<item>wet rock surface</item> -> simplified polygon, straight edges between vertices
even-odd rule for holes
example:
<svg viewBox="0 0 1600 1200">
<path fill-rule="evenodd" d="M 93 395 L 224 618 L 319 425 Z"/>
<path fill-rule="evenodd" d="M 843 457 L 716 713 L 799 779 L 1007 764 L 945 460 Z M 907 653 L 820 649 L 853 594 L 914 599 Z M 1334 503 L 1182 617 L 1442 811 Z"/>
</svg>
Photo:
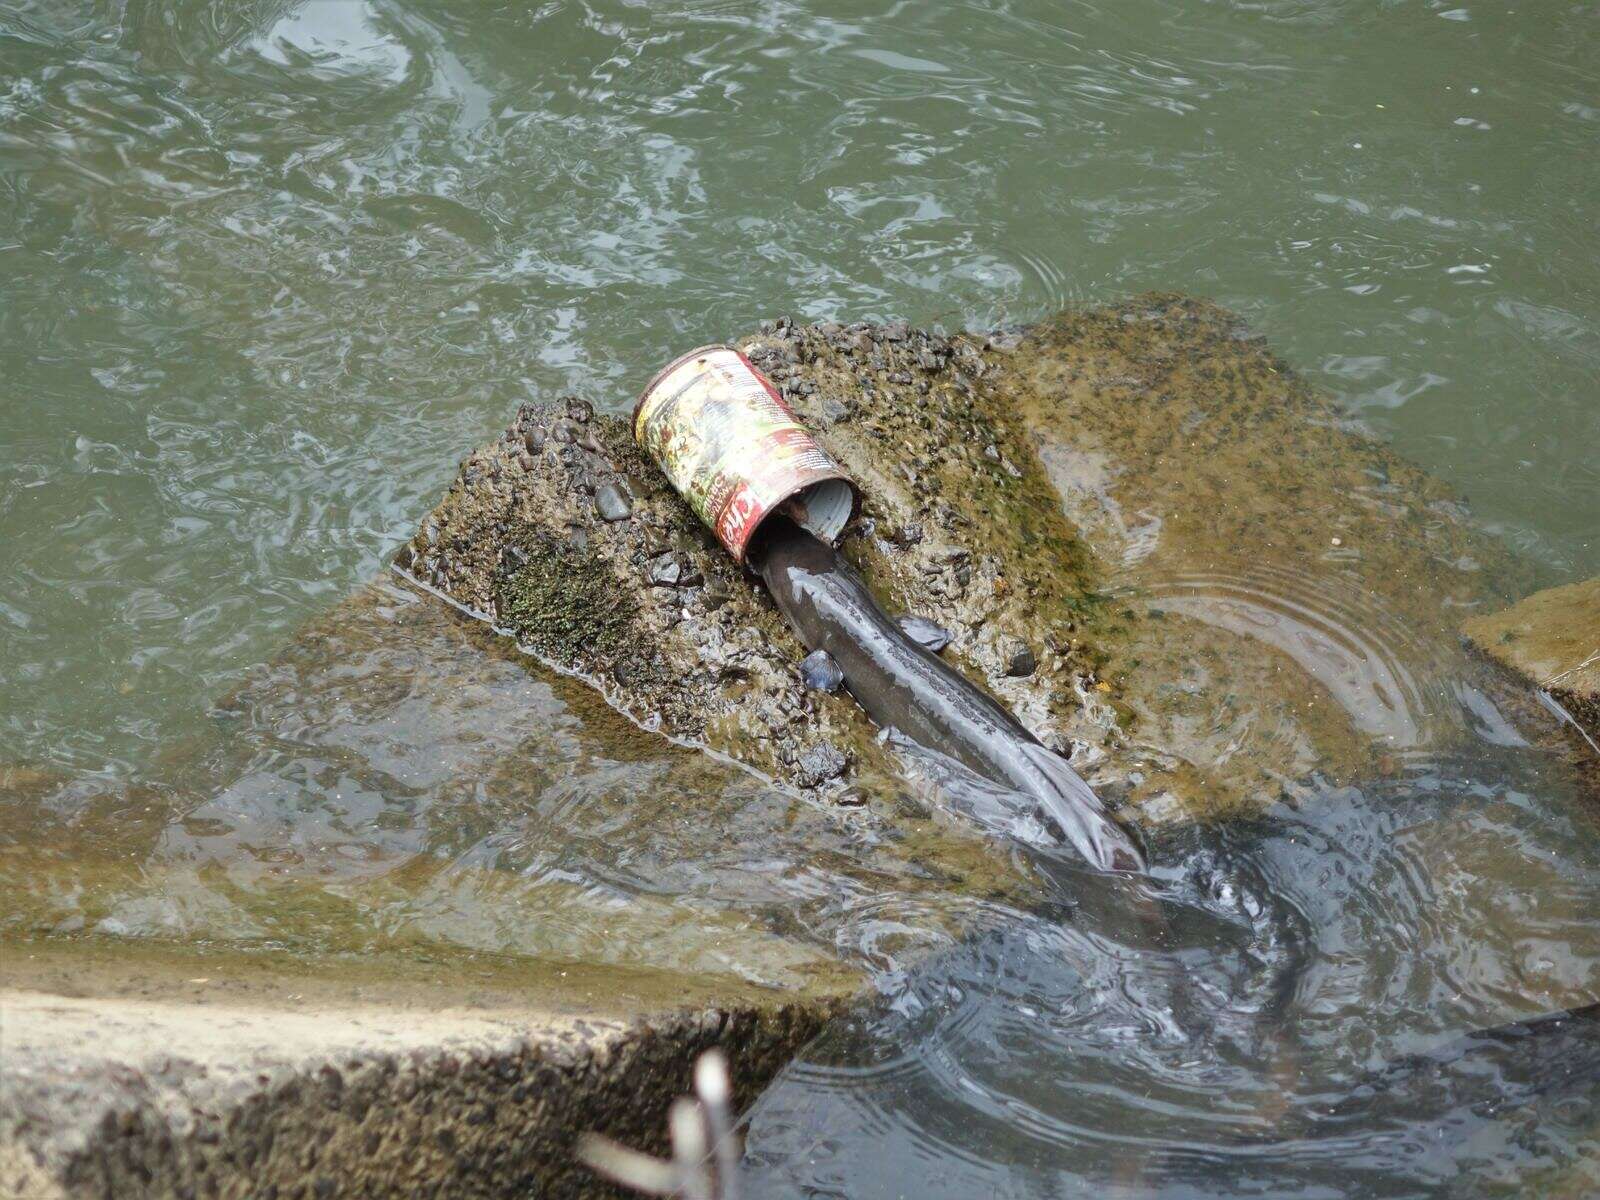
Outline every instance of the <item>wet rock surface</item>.
<svg viewBox="0 0 1600 1200">
<path fill-rule="evenodd" d="M 331 1178 L 335 1195 L 605 1195 L 568 1155 L 576 1134 L 596 1129 L 659 1151 L 667 1101 L 685 1090 L 693 1057 L 719 1043 L 745 1068 L 742 1102 L 867 979 L 857 946 L 886 895 L 926 896 L 921 945 L 949 944 L 936 903 L 1017 887 L 974 841 L 941 836 L 926 819 L 890 827 L 855 808 L 822 807 L 752 781 L 746 772 L 639 731 L 580 682 L 546 672 L 494 631 L 398 580 L 384 579 L 345 599 L 213 706 L 221 735 L 213 748 L 175 747 L 163 794 L 147 789 L 66 819 L 50 801 L 62 777 L 10 767 L 0 774 L 0 872 L 9 896 L 0 934 L 0 1197 L 313 1196 Z M 799 766 L 818 788 L 837 778 L 846 762 L 819 746 Z M 107 832 L 129 806 L 141 816 L 136 841 Z"/>
<path fill-rule="evenodd" d="M 1074 749 L 1074 763 L 1126 815 L 1152 820 L 1230 812 L 1276 801 L 1284 783 L 1315 769 L 1342 778 L 1380 769 L 1382 755 L 1461 734 L 1464 723 L 1391 665 L 1416 651 L 1443 676 L 1466 669 L 1444 610 L 1497 607 L 1524 576 L 1501 547 L 1475 529 L 1454 494 L 1347 422 L 1226 310 L 1177 296 L 1147 296 L 1120 305 L 1072 311 L 1024 332 L 950 336 L 900 324 L 770 321 L 737 342 L 863 489 L 864 507 L 840 543 L 887 608 L 919 615 L 947 633 L 946 658 L 1002 700 L 1046 743 Z M 804 654 L 755 581 L 730 560 L 632 443 L 625 419 L 581 414 L 566 400 L 523 407 L 500 441 L 470 456 L 454 486 L 397 561 L 418 578 L 509 631 L 548 663 L 589 680 L 643 726 L 720 751 L 802 792 L 841 793 L 863 774 L 894 774 L 895 762 L 848 697 L 804 687 L 794 667 Z M 1237 693 L 1273 711 L 1270 724 L 1241 717 L 1236 734 L 1214 727 L 1216 695 Z M 607 522 L 590 499 L 611 480 L 633 497 L 630 520 Z M 1295 595 L 1308 560 L 1329 564 L 1329 595 Z M 1368 635 L 1342 607 L 1370 603 L 1386 626 Z M 849 765 L 825 776 L 806 765 L 822 746 Z"/>
<path fill-rule="evenodd" d="M 892 774 L 895 764 L 849 696 L 803 682 L 818 671 L 796 669 L 805 654 L 752 577 L 735 565 L 634 445 L 625 419 L 575 411 L 578 400 L 524 405 L 500 440 L 468 457 L 449 493 L 396 561 L 406 573 L 505 630 L 550 664 L 588 680 L 643 726 L 729 754 L 769 777 L 806 792 L 838 792 L 864 769 Z M 1088 555 L 1063 519 L 1041 472 L 1017 466 L 1030 458 L 1019 429 L 991 411 L 978 382 L 995 370 L 985 339 L 928 334 L 903 323 L 799 326 L 785 319 L 764 323 L 765 332 L 737 342 L 860 484 L 868 500 L 842 545 L 887 605 L 929 614 L 927 638 L 956 642 L 949 655 L 981 682 L 1016 681 L 1036 723 L 1077 707 L 1076 692 L 1094 682 L 1093 657 L 1073 650 L 1060 605 L 1090 603 Z M 1058 652 L 1042 670 L 1021 635 L 1037 632 L 1047 594 Z M 631 497 L 626 520 L 612 497 Z"/>
<path fill-rule="evenodd" d="M 913 616 L 899 618 L 898 624 L 910 638 L 934 653 L 942 651 L 950 642 L 950 634 L 943 628 L 924 618 Z"/>
<path fill-rule="evenodd" d="M 817 650 L 806 656 L 800 666 L 802 678 L 808 688 L 829 693 L 837 692 L 843 683 L 843 673 L 836 661 L 824 650 Z"/>
</svg>

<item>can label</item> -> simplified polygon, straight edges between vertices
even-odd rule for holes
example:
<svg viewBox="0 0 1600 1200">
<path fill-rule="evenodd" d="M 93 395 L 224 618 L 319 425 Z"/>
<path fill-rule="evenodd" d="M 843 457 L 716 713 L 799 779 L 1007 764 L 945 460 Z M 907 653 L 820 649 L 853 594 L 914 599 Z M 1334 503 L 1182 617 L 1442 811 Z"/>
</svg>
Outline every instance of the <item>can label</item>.
<svg viewBox="0 0 1600 1200">
<path fill-rule="evenodd" d="M 856 490 L 837 463 L 814 441 L 768 380 L 741 353 L 721 346 L 705 346 L 680 357 L 659 372 L 642 393 L 634 414 L 634 438 L 663 470 L 672 484 L 737 561 L 742 561 L 753 533 L 770 513 L 782 506 L 801 525 L 830 543 L 841 533 L 856 505 Z"/>
</svg>

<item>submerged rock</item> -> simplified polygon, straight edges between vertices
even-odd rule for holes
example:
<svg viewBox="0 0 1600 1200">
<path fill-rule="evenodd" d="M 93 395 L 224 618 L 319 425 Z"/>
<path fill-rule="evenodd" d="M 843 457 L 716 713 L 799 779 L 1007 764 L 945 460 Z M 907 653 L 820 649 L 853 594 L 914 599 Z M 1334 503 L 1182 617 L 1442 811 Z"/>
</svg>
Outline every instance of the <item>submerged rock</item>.
<svg viewBox="0 0 1600 1200">
<path fill-rule="evenodd" d="M 267 971 L 260 953 L 141 971 L 125 1006 L 72 948 L 56 982 L 40 977 L 43 948 L 0 954 L 7 1051 L 33 1073 L 0 1095 L 0 1184 L 26 1194 L 262 1194 L 318 1194 L 345 1180 L 368 1195 L 410 1195 L 416 1181 L 467 1170 L 474 1195 L 580 1190 L 564 1152 L 577 1128 L 598 1128 L 648 1148 L 696 1053 L 716 1041 L 754 1056 L 745 1079 L 759 1084 L 860 980 L 844 897 L 899 895 L 930 925 L 970 905 L 919 901 L 929 893 L 1026 903 L 1038 893 L 1012 854 L 917 807 L 894 753 L 847 696 L 797 686 L 800 647 L 752 578 L 733 563 L 632 442 L 625 419 L 566 398 L 522 407 L 500 440 L 473 453 L 394 566 L 482 619 L 475 623 L 398 582 L 356 596 L 315 623 L 232 703 L 240 761 L 147 830 L 177 845 L 166 869 L 183 871 L 195 845 L 217 839 L 200 868 L 296 834 L 305 760 L 324 762 L 329 780 L 380 781 L 321 795 L 330 834 L 298 840 L 310 900 L 288 905 L 273 862 L 271 935 L 330 945 L 342 991 Z M 1357 430 L 1220 308 L 1160 295 L 1071 312 L 1000 341 L 864 323 L 799 326 L 785 318 L 736 343 L 775 378 L 866 497 L 841 547 L 885 603 L 940 629 L 949 659 L 1146 824 L 1267 806 L 1312 772 L 1337 782 L 1472 735 L 1466 709 L 1515 732 L 1554 722 L 1497 672 L 1462 655 L 1452 613 L 1495 610 L 1525 587 L 1503 549 L 1474 529 L 1450 491 Z M 680 751 L 643 786 L 592 800 L 529 782 L 576 731 L 608 730 L 574 752 L 614 765 L 652 734 L 712 748 L 787 787 L 703 787 L 726 763 Z M 616 904 L 610 862 L 597 904 L 561 870 L 527 896 L 517 867 L 485 869 L 479 910 L 457 853 L 533 813 L 510 840 L 564 859 L 572 845 L 621 846 L 646 885 Z M 91 895 L 30 851 L 47 840 L 28 828 L 8 840 L 36 876 L 29 927 L 45 930 L 150 887 L 151 864 L 127 855 Z M 193 935 L 233 919 L 258 936 L 262 890 L 220 871 L 226 891 L 162 886 L 160 911 L 186 896 Z M 403 869 L 327 873 L 351 826 L 414 822 L 414 841 L 376 847 Z M 476 941 L 484 912 L 543 957 L 532 978 Z M 363 976 L 386 944 L 406 987 Z M 52 805 L 24 803 L 0 815 L 13 822 L 57 820 Z M 556 672 L 541 676 L 498 630 Z M 131 938 L 113 947 L 124 978 Z"/>
<path fill-rule="evenodd" d="M 613 482 L 608 481 L 597 488 L 595 494 L 596 511 L 605 521 L 614 522 L 628 519 L 632 511 L 631 503 L 620 486 Z"/>
<path fill-rule="evenodd" d="M 816 786 L 836 778 L 845 771 L 849 760 L 845 754 L 829 743 L 823 742 L 806 749 L 800 754 L 796 766 L 801 780 L 809 786 Z"/>
</svg>

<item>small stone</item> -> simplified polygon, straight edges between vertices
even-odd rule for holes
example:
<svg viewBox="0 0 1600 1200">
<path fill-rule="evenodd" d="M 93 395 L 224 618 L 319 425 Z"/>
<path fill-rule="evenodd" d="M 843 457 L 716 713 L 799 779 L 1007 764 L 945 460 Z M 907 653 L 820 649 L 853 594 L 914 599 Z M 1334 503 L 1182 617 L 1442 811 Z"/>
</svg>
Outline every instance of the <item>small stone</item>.
<svg viewBox="0 0 1600 1200">
<path fill-rule="evenodd" d="M 828 742 L 819 742 L 800 753 L 796 761 L 798 779 L 803 787 L 816 787 L 844 773 L 849 761 L 844 754 Z"/>
<path fill-rule="evenodd" d="M 525 451 L 518 455 L 518 462 L 521 468 L 525 472 L 531 472 L 534 468 L 535 464 L 535 460 L 530 453 Z"/>
<path fill-rule="evenodd" d="M 808 688 L 829 693 L 837 692 L 843 682 L 843 673 L 836 661 L 824 650 L 819 649 L 806 656 L 800 664 L 800 672 L 803 681 Z"/>
<path fill-rule="evenodd" d="M 821 415 L 824 423 L 831 425 L 846 420 L 850 414 L 850 408 L 843 400 L 836 396 L 829 395 L 824 397 L 820 403 Z"/>
<path fill-rule="evenodd" d="M 563 444 L 570 444 L 576 441 L 581 431 L 578 425 L 572 420 L 564 418 L 553 423 L 550 432 L 551 439 Z"/>
<path fill-rule="evenodd" d="M 529 455 L 537 454 L 543 446 L 545 439 L 545 432 L 539 428 L 534 428 L 526 432 L 523 439 L 524 448 Z"/>
<path fill-rule="evenodd" d="M 568 397 L 566 404 L 567 415 L 570 419 L 581 424 L 588 424 L 594 416 L 593 406 L 588 401 L 572 397 Z"/>
<path fill-rule="evenodd" d="M 907 323 L 903 321 L 894 321 L 883 326 L 882 333 L 884 340 L 892 342 L 904 342 L 909 334 L 909 328 Z"/>
<path fill-rule="evenodd" d="M 1009 638 L 1003 642 L 1001 648 L 1006 675 L 1016 679 L 1032 675 L 1037 666 L 1037 660 L 1031 648 L 1019 638 Z"/>
<path fill-rule="evenodd" d="M 924 532 L 922 525 L 917 522 L 908 522 L 898 528 L 892 536 L 892 540 L 901 547 L 908 547 L 918 544 L 923 540 Z"/>
<path fill-rule="evenodd" d="M 667 553 L 656 558 L 652 564 L 649 577 L 653 586 L 678 587 L 682 578 L 682 568 L 674 555 Z"/>
<path fill-rule="evenodd" d="M 898 618 L 898 624 L 901 629 L 910 639 L 934 653 L 942 651 L 951 641 L 951 636 L 947 630 L 927 618 L 913 615 Z"/>
<path fill-rule="evenodd" d="M 595 494 L 596 509 L 603 520 L 610 522 L 627 520 L 632 514 L 631 502 L 616 482 L 608 480 L 597 487 Z"/>
</svg>

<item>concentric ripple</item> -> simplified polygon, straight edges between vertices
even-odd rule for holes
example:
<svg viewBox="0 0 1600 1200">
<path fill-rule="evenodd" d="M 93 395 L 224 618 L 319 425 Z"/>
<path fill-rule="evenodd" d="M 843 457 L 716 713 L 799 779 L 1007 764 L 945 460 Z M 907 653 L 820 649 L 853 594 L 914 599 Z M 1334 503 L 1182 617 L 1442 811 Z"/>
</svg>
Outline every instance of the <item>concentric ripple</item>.
<svg viewBox="0 0 1600 1200">
<path fill-rule="evenodd" d="M 1282 652 L 1334 698 L 1358 730 L 1400 752 L 1428 746 L 1442 724 L 1459 725 L 1454 700 L 1433 670 L 1440 656 L 1379 600 L 1333 572 L 1310 573 L 1262 563 L 1227 571 L 1178 575 L 1141 581 L 1139 595 L 1150 608 L 1186 615 L 1202 623 L 1260 641 Z"/>
</svg>

